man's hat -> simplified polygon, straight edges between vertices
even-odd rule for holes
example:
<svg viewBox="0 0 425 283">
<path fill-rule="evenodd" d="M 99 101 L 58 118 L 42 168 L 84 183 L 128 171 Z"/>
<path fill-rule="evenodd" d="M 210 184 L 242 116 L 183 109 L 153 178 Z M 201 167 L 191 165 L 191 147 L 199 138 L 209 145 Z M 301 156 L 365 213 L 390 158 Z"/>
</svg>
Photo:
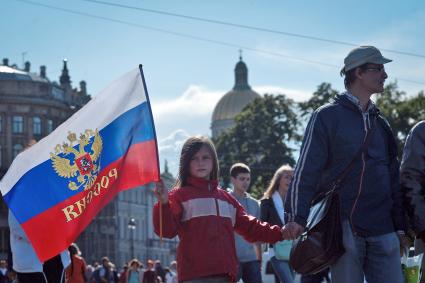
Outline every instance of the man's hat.
<svg viewBox="0 0 425 283">
<path fill-rule="evenodd" d="M 393 61 L 382 56 L 381 52 L 377 48 L 373 46 L 361 46 L 352 50 L 351 50 L 344 60 L 344 66 L 341 70 L 340 74 L 343 75 L 348 71 L 367 63 L 380 64 L 385 64 Z"/>
</svg>

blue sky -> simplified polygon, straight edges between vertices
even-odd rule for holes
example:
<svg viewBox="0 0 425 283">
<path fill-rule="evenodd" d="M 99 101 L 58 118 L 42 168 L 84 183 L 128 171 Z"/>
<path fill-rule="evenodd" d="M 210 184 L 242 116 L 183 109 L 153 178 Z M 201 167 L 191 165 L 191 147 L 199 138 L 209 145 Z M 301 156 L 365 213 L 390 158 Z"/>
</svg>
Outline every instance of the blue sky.
<svg viewBox="0 0 425 283">
<path fill-rule="evenodd" d="M 58 80 L 64 57 L 68 59 L 71 78 L 76 87 L 80 80 L 86 80 L 89 93 L 95 95 L 110 82 L 139 64 L 143 65 L 156 123 L 158 135 L 164 156 L 179 154 L 173 149 L 186 135 L 201 134 L 210 135 L 210 119 L 214 105 L 223 94 L 232 88 L 234 82 L 233 71 L 239 55 L 237 46 L 264 50 L 297 58 L 322 62 L 335 67 L 309 63 L 247 50 L 243 50 L 243 57 L 249 68 L 249 84 L 258 92 L 284 93 L 297 100 L 305 100 L 321 82 L 330 82 L 338 91 L 343 89 L 342 79 L 338 75 L 344 57 L 353 47 L 347 46 L 190 20 L 104 5 L 80 0 L 70 1 L 33 0 L 34 2 L 165 30 L 227 43 L 234 46 L 230 47 L 159 32 L 147 29 L 41 7 L 14 0 L 0 2 L 0 58 L 8 58 L 11 63 L 22 65 L 22 52 L 26 52 L 25 59 L 30 61 L 32 71 L 38 72 L 40 65 L 47 65 L 47 76 L 52 80 Z M 425 1 L 223 1 L 150 1 L 125 0 L 116 3 L 180 14 L 353 43 L 373 45 L 382 48 L 425 55 Z M 383 51 L 383 55 L 394 60 L 386 68 L 391 80 L 398 79 L 399 87 L 411 95 L 425 89 L 425 58 L 408 56 Z M 404 80 L 410 80 L 423 83 L 412 83 Z"/>
</svg>

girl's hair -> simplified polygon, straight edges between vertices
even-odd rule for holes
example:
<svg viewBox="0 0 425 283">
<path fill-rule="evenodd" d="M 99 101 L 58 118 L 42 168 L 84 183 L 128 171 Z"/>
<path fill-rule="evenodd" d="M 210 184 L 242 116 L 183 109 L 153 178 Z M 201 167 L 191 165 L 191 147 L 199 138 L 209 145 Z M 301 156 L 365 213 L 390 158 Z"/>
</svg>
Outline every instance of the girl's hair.
<svg viewBox="0 0 425 283">
<path fill-rule="evenodd" d="M 277 191 L 279 188 L 280 180 L 285 172 L 292 171 L 293 171 L 293 168 L 290 166 L 286 164 L 277 169 L 273 177 L 272 178 L 270 183 L 268 187 L 264 193 L 263 198 L 263 199 L 270 198 L 271 198 L 275 191 Z"/>
<path fill-rule="evenodd" d="M 214 145 L 210 139 L 204 136 L 193 136 L 186 140 L 182 148 L 180 159 L 179 169 L 178 176 L 176 182 L 175 187 L 182 187 L 187 185 L 187 179 L 190 175 L 190 163 L 194 155 L 200 150 L 202 146 L 206 146 L 210 153 L 212 158 L 213 164 L 212 173 L 211 171 L 210 178 L 212 180 L 218 180 L 219 176 L 219 170 L 217 154 Z"/>
</svg>

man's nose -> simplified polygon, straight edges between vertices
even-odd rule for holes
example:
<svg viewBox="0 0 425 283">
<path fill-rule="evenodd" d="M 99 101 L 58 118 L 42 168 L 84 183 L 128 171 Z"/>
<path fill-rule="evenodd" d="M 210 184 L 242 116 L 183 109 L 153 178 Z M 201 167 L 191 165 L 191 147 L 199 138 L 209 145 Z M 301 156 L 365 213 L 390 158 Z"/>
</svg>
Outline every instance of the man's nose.
<svg viewBox="0 0 425 283">
<path fill-rule="evenodd" d="M 387 79 L 388 77 L 387 73 L 384 71 L 383 73 L 384 79 Z"/>
</svg>

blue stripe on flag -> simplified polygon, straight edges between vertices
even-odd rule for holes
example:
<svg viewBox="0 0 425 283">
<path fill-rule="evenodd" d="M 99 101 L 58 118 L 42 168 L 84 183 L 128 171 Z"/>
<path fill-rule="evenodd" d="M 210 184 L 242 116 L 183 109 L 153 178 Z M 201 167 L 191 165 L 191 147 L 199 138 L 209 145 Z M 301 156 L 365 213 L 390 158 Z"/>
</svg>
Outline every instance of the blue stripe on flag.
<svg viewBox="0 0 425 283">
<path fill-rule="evenodd" d="M 19 222 L 23 223 L 40 213 L 82 191 L 83 187 L 75 191 L 68 189 L 68 180 L 57 175 L 53 168 L 51 159 L 49 159 L 28 171 L 23 175 L 15 185 L 4 197 L 5 202 L 14 213 Z M 117 160 L 123 156 L 131 145 L 150 140 L 154 138 L 153 122 L 151 117 L 149 105 L 145 102 L 124 113 L 100 131 L 103 143 L 102 153 L 100 157 L 100 171 L 111 163 Z M 66 142 L 66 137 L 63 137 L 62 142 Z M 52 144 L 52 153 L 55 145 Z M 78 138 L 80 133 L 76 133 Z"/>
</svg>

